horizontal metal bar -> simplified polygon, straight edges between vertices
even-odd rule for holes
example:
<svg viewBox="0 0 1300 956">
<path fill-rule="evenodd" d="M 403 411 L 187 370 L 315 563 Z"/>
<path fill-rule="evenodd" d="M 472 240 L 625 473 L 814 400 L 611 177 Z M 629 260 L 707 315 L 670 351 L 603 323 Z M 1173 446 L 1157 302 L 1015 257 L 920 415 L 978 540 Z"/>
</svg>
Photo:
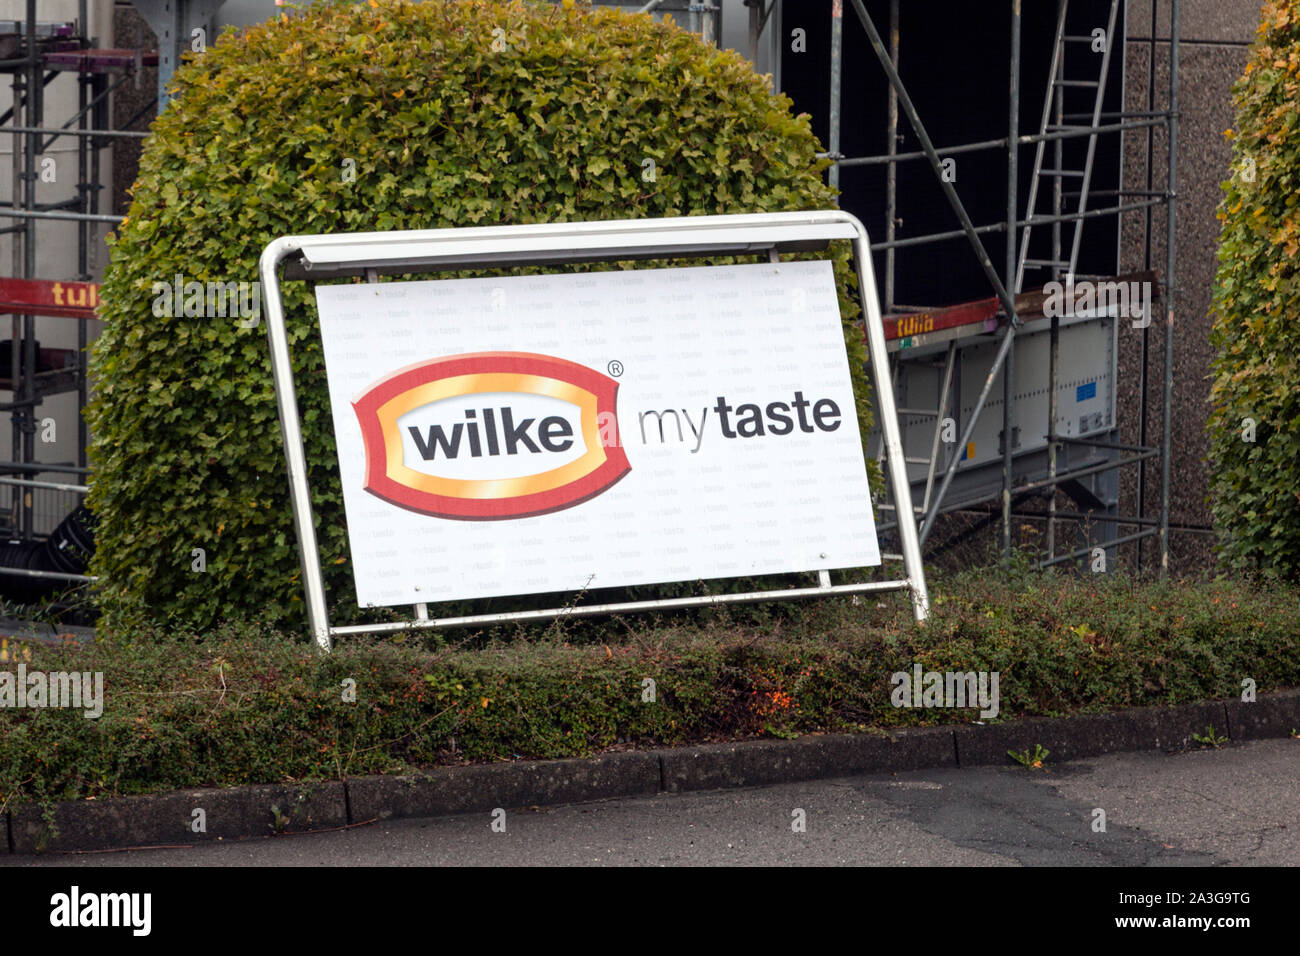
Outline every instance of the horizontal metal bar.
<svg viewBox="0 0 1300 956">
<path fill-rule="evenodd" d="M 1158 519 L 1133 516 L 1110 515 L 1104 513 L 1063 511 L 1059 510 L 1053 513 L 1045 512 L 1013 512 L 1013 517 L 1024 520 L 1047 520 L 1053 517 L 1059 520 L 1100 523 L 1105 522 L 1120 525 L 1132 525 L 1140 527 L 1160 525 Z M 1170 530 L 1182 533 L 1215 535 L 1218 533 L 1212 528 L 1170 524 Z M 987 515 L 995 512 L 991 510 L 964 509 L 974 514 Z"/>
<path fill-rule="evenodd" d="M 1167 117 L 1169 111 L 1105 111 L 1095 118 L 1104 119 L 1112 119 L 1117 117 L 1132 118 Z M 1072 120 L 1076 119 L 1093 121 L 1094 115 L 1090 112 L 1074 112 L 1062 114 L 1062 120 Z"/>
<path fill-rule="evenodd" d="M 870 247 L 873 252 L 885 249 L 892 249 L 943 241 L 966 236 L 966 232 L 960 229 L 931 234 L 923 236 L 892 240 L 874 243 Z M 1003 222 L 995 224 L 975 227 L 975 232 L 981 234 L 1005 231 L 1007 225 Z"/>
<path fill-rule="evenodd" d="M 827 587 L 813 587 L 629 602 L 474 615 L 449 618 L 430 618 L 370 625 L 348 625 L 328 628 L 330 636 L 394 633 L 412 630 L 441 629 L 522 621 L 538 621 L 569 617 L 587 617 L 631 612 L 745 603 L 845 594 L 884 592 L 911 589 L 906 579 L 877 582 L 867 582 Z"/>
<path fill-rule="evenodd" d="M 23 133 L 48 134 L 53 136 L 68 135 L 87 137 L 145 138 L 151 134 L 147 132 L 109 130 L 87 130 L 43 127 L 11 126 L 0 126 L 0 135 L 7 133 Z"/>
<path fill-rule="evenodd" d="M 508 264 L 514 266 L 563 262 L 688 256 L 764 254 L 773 249 L 788 251 L 823 248 L 830 240 L 852 240 L 859 234 L 848 212 L 832 219 L 825 213 L 785 212 L 754 216 L 728 215 L 639 220 L 473 227 L 445 230 L 292 236 L 276 240 L 277 251 L 284 250 L 286 278 L 320 278 L 361 274 L 370 267 L 387 274 L 397 271 L 433 271 Z"/>
<path fill-rule="evenodd" d="M 98 580 L 97 576 L 91 576 L 30 570 L 4 567 L 0 567 L 0 576 L 11 576 L 30 577 L 46 579 L 52 579 L 92 583 Z"/>
<path fill-rule="evenodd" d="M 1047 215 L 1035 216 L 1017 223 L 1017 225 L 1038 225 L 1100 217 L 1108 215 L 1115 215 L 1127 212 L 1165 204 L 1165 200 L 1149 200 L 1141 202 L 1128 203 L 1082 212 L 1066 213 L 1058 215 Z"/>
<path fill-rule="evenodd" d="M 913 151 L 905 153 L 884 154 L 861 157 L 850 157 L 836 161 L 841 168 L 867 165 L 880 165 L 916 159 L 926 158 L 925 151 Z M 980 141 L 943 148 L 936 148 L 936 153 L 941 157 L 1006 147 L 1007 141 L 1005 137 L 1000 139 Z"/>
<path fill-rule="evenodd" d="M 43 472 L 75 474 L 89 474 L 89 468 L 67 464 L 51 463 L 26 463 L 6 461 L 0 461 L 0 474 L 11 472 L 18 472 L 39 473 Z"/>
<path fill-rule="evenodd" d="M 102 222 L 112 224 L 119 223 L 123 217 L 114 215 L 46 212 L 23 210 L 0 209 L 0 216 L 12 218 L 33 219 L 43 219 L 84 222 Z M 0 127 L 0 133 L 4 132 Z"/>
<path fill-rule="evenodd" d="M 1149 449 L 1145 453 L 1129 458 L 1120 458 L 1098 463 L 1094 465 L 1059 473 L 1053 478 L 1046 478 L 1025 484 L 1013 486 L 1012 491 L 1014 495 L 1020 496 L 1092 474 L 1122 467 L 1159 455 L 1159 449 Z M 962 501 L 947 507 L 940 507 L 936 514 L 945 514 L 958 511 L 979 511 L 972 506 L 983 500 L 993 500 L 999 497 L 1000 491 L 994 490 L 985 495 Z M 883 503 L 877 506 L 879 511 L 896 511 L 891 504 Z M 882 532 L 890 529 L 893 525 L 881 524 L 877 529 Z"/>
<path fill-rule="evenodd" d="M 1118 214 L 1164 204 L 1164 199 L 1133 203 L 1122 204 L 1083 212 L 1036 216 L 1015 222 L 1017 227 L 1048 224 L 1059 221 L 1063 222 Z M 875 243 L 871 245 L 872 251 L 918 245 L 934 242 L 946 241 L 966 235 L 965 231 L 958 229 L 916 237 Z M 993 224 L 975 227 L 976 233 L 1003 232 L 1007 229 L 1005 221 Z"/>
<path fill-rule="evenodd" d="M 1150 458 L 1159 456 L 1159 450 L 1151 450 L 1128 458 L 1119 458 L 1099 463 L 1095 465 L 1058 474 L 1055 479 L 1049 478 L 1016 486 L 1012 489 L 1016 493 L 1022 493 L 1048 487 L 1096 473 L 1134 464 Z"/>
<path fill-rule="evenodd" d="M 1089 555 L 1097 548 L 1106 548 L 1115 547 L 1157 534 L 1159 528 L 1147 528 L 1128 535 L 1093 544 L 1065 555 L 1061 555 L 1054 558 L 1038 562 L 1038 567 L 1046 567 Z"/>
<path fill-rule="evenodd" d="M 1164 190 L 1115 189 L 1102 190 L 1090 189 L 1088 195 L 1097 196 L 1137 196 L 1168 197 L 1168 192 Z M 1062 193 L 1063 197 L 1076 197 L 1080 195 L 1080 191 L 1066 191 Z"/>
<path fill-rule="evenodd" d="M 88 492 L 88 487 L 83 485 L 66 484 L 25 479 L 0 477 L 0 485 L 9 485 L 21 487 L 43 488 L 53 490 L 73 492 L 84 494 Z"/>
<path fill-rule="evenodd" d="M 1054 434 L 1046 436 L 1046 440 L 1070 444 L 1107 449 L 1136 452 L 1159 451 L 1153 446 L 1146 446 L 1116 443 L 1064 436 Z"/>
<path fill-rule="evenodd" d="M 1166 125 L 1168 121 L 1168 113 L 1160 113 L 1161 119 L 1143 120 L 1110 124 L 1094 127 L 1074 127 L 1064 130 L 1059 129 L 1043 133 L 1024 134 L 1016 139 L 1019 145 L 1034 145 L 1040 141 L 1045 142 L 1140 129 L 1148 127 Z M 849 157 L 836 161 L 840 167 L 888 164 L 927 158 L 925 151 L 912 151 L 907 153 L 883 154 L 861 157 Z M 941 156 L 947 156 L 992 149 L 1006 149 L 1008 139 L 1004 137 L 999 139 L 981 141 L 950 147 L 936 148 L 936 153 Z M 817 154 L 823 158 L 827 154 Z"/>
</svg>

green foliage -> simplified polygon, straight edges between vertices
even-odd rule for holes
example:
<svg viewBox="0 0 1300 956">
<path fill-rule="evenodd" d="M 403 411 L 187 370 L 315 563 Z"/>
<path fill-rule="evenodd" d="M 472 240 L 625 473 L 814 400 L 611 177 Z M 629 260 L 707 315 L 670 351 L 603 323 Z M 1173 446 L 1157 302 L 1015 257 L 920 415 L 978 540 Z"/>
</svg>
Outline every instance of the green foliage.
<svg viewBox="0 0 1300 956">
<path fill-rule="evenodd" d="M 100 575 L 106 628 L 125 629 L 151 619 L 200 627 L 245 614 L 288 625 L 302 620 L 301 590 L 273 388 L 263 330 L 240 328 L 240 320 L 153 316 L 152 283 L 185 280 L 253 281 L 263 245 L 280 235 L 830 208 L 835 203 L 808 123 L 736 54 L 709 49 L 685 31 L 611 9 L 539 4 L 386 0 L 362 5 L 313 7 L 222 38 L 176 73 L 175 97 L 146 142 L 129 214 L 117 233 L 101 294 L 106 328 L 95 347 L 91 505 L 101 519 L 94 573 Z M 355 601 L 312 287 L 288 282 L 285 303 L 320 547 L 335 623 L 356 619 Z M 872 424 L 846 247 L 833 253 L 863 435 Z M 191 550 L 206 549 L 206 573 L 191 572 Z M 653 182 L 643 177 L 647 158 L 655 164 Z"/>
<path fill-rule="evenodd" d="M 1195 742 L 1202 747 L 1211 747 L 1216 749 L 1229 741 L 1229 737 L 1217 735 L 1212 724 L 1207 726 L 1207 731 L 1204 735 L 1193 733 L 1192 737 Z"/>
<path fill-rule="evenodd" d="M 1019 752 L 1008 750 L 1007 754 L 1018 763 L 1030 770 L 1039 769 L 1045 770 L 1045 762 L 1051 751 L 1036 743 L 1032 753 L 1027 749 Z"/>
<path fill-rule="evenodd" d="M 1238 113 L 1235 131 L 1229 131 L 1234 153 L 1232 176 L 1222 186 L 1226 196 L 1217 213 L 1222 224 L 1214 296 L 1212 413 L 1207 426 L 1210 437 L 1211 503 L 1223 557 L 1232 568 L 1257 570 L 1295 580 L 1300 576 L 1300 321 L 1300 214 L 1300 134 L 1300 2 L 1275 0 L 1264 5 L 1260 29 L 1244 74 L 1232 90 Z"/>
<path fill-rule="evenodd" d="M 629 620 L 622 642 L 584 643 L 585 622 L 567 621 L 547 638 L 471 635 L 459 646 L 423 647 L 414 638 L 343 642 L 324 659 L 303 641 L 248 622 L 214 629 L 204 636 L 144 629 L 131 638 L 60 647 L 32 644 L 0 663 L 0 669 L 104 672 L 103 714 L 91 721 L 75 710 L 0 709 L 0 804 L 140 793 L 160 790 L 333 779 L 469 761 L 579 757 L 607 750 L 826 732 L 878 732 L 898 726 L 978 721 L 979 710 L 893 707 L 891 675 L 921 664 L 926 670 L 1000 672 L 1000 720 L 1100 712 L 1129 707 L 1237 698 L 1242 673 L 1252 674 L 1261 692 L 1300 684 L 1300 591 L 1257 591 L 1232 581 L 1143 584 L 1044 577 L 1010 584 L 998 577 L 967 575 L 936 587 L 935 616 L 925 627 L 912 626 L 907 602 L 897 595 L 886 606 L 837 598 L 804 605 L 779 628 L 661 625 L 642 616 Z M 646 700 L 645 678 L 654 680 L 654 701 Z"/>
</svg>

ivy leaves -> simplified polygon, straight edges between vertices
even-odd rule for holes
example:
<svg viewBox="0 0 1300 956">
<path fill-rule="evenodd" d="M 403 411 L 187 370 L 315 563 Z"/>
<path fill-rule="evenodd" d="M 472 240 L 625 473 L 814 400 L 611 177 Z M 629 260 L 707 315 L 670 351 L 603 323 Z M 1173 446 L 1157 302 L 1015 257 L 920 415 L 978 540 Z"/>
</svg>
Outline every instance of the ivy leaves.
<svg viewBox="0 0 1300 956">
<path fill-rule="evenodd" d="M 1294 0 L 1277 0 L 1264 6 L 1260 32 L 1243 76 L 1232 88 L 1238 112 L 1236 127 L 1225 134 L 1233 145 L 1233 163 L 1218 213 L 1222 225 L 1213 300 L 1211 414 L 1209 420 L 1211 475 L 1210 500 L 1224 560 L 1234 568 L 1260 571 L 1292 579 L 1300 577 L 1300 497 L 1297 493 L 1297 464 L 1300 460 L 1300 338 L 1300 268 L 1296 265 L 1300 242 L 1300 219 L 1296 215 L 1300 144 L 1295 134 L 1300 100 L 1300 5 Z"/>
</svg>

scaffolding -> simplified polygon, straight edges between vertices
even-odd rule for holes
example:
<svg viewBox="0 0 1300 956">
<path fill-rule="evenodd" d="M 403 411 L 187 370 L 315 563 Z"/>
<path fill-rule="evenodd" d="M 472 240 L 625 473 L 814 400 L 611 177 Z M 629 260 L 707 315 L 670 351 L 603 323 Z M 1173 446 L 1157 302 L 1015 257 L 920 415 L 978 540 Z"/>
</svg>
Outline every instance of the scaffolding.
<svg viewBox="0 0 1300 956">
<path fill-rule="evenodd" d="M 11 460 L 0 461 L 0 485 L 11 490 L 8 510 L 0 513 L 0 533 L 12 541 L 26 542 L 42 537 L 35 520 L 37 495 L 56 495 L 63 511 L 69 511 L 85 495 L 87 467 L 87 428 L 78 414 L 75 461 L 44 462 L 36 460 L 37 408 L 50 396 L 75 392 L 79 411 L 86 405 L 88 389 L 86 362 L 87 322 L 96 319 L 97 286 L 92 283 L 91 260 L 95 224 L 116 224 L 121 217 L 101 212 L 101 152 L 121 139 L 144 138 L 145 133 L 110 129 L 108 106 L 111 93 L 129 81 L 138 83 L 145 67 L 157 65 L 157 54 L 133 50 L 99 49 L 86 34 L 87 4 L 82 0 L 76 22 L 44 22 L 37 19 L 36 0 L 27 0 L 25 20 L 0 21 L 0 73 L 9 74 L 13 95 L 12 105 L 0 118 L 0 136 L 8 135 L 12 143 L 12 189 L 9 201 L 0 205 L 0 218 L 9 221 L 0 231 L 13 237 L 12 272 L 0 282 L 0 313 L 12 316 L 9 339 L 0 341 L 0 389 L 11 393 L 0 409 L 11 414 Z M 53 221 L 68 222 L 77 232 L 75 276 L 57 279 L 37 278 L 37 223 Z M 42 154 L 64 137 L 76 140 L 76 195 L 44 203 L 37 196 Z M 47 125 L 45 89 L 61 75 L 75 75 L 78 85 L 77 110 L 59 125 Z M 37 317 L 76 321 L 76 349 L 42 348 L 37 338 Z M 0 574 L 83 583 L 88 577 L 54 571 L 7 567 Z M 128 128 L 155 108 L 152 103 L 125 124 Z M 67 480 L 40 479 L 43 474 L 67 476 Z"/>
<path fill-rule="evenodd" d="M 927 328 L 928 341 L 948 341 L 937 408 L 914 409 L 899 395 L 900 414 L 935 418 L 931 456 L 907 462 L 926 467 L 914 480 L 923 546 L 943 513 L 976 511 L 1000 517 L 1002 560 L 1011 560 L 1013 520 L 1024 517 L 1046 518 L 1048 531 L 1042 566 L 1059 564 L 1155 536 L 1161 574 L 1168 571 L 1173 321 L 1175 294 L 1175 218 L 1179 78 L 1179 1 L 1170 0 L 1168 109 L 1156 110 L 1154 70 L 1158 3 L 1152 2 L 1147 109 L 1105 113 L 1102 103 L 1122 2 L 1110 0 L 1104 31 L 1104 55 L 1098 76 L 1077 77 L 1066 73 L 1069 45 L 1098 40 L 1095 34 L 1071 35 L 1066 30 L 1069 0 L 1058 0 L 1053 53 L 1039 127 L 1035 132 L 1021 133 L 1021 4 L 1014 0 L 1007 5 L 1010 52 L 1006 136 L 937 149 L 899 73 L 899 0 L 889 0 L 888 45 L 861 0 L 847 1 L 888 81 L 886 154 L 848 157 L 840 151 L 844 62 L 844 1 L 832 0 L 828 136 L 829 182 L 836 187 L 847 171 L 868 166 L 886 166 L 885 234 L 871 249 L 884 255 L 883 308 L 893 320 L 890 346 L 897 380 L 912 338 L 899 330 Z M 1129 277 L 1076 276 L 1082 229 L 1090 219 L 1145 215 L 1145 271 L 1138 280 L 1158 284 L 1164 317 L 1163 407 L 1159 447 L 1149 445 L 1147 401 L 1151 322 L 1142 326 L 1139 440 L 1135 444 L 1073 437 L 1057 431 L 1061 317 L 1043 315 L 1043 293 L 1022 291 L 1026 273 L 1042 273 L 1049 282 Z M 965 236 L 994 295 L 990 300 L 938 309 L 901 307 L 894 301 L 896 253 Z M 1017 460 L 1014 359 L 1017 340 L 1026 335 L 1027 321 L 1046 331 L 1050 344 L 1046 464 Z M 944 160 L 960 154 L 998 150 L 1006 156 L 1006 204 L 1004 220 L 976 226 L 944 170 Z M 897 170 L 901 163 L 927 161 L 960 228 L 899 239 Z M 953 496 L 954 482 L 999 374 L 1003 378 L 1000 487 Z M 1147 139 L 1147 188 L 1089 191 L 1098 137 L 1145 131 Z M 997 341 L 971 414 L 965 415 L 959 438 L 942 457 L 939 436 L 963 343 Z M 1056 491 L 1076 489 L 1081 478 L 1107 474 L 1117 486 L 1117 470 L 1131 465 L 1137 468 L 1137 513 L 1128 515 L 1092 496 L 1099 510 L 1060 511 Z M 749 51 L 755 62 L 764 31 L 781 23 L 781 0 L 745 0 L 749 16 Z M 1096 520 L 1110 532 L 1086 547 L 1057 554 L 1057 522 Z M 1159 277 L 1152 267 L 1152 214 L 1160 206 L 1165 211 L 1165 265 Z M 1168 133 L 1166 188 L 1153 188 L 1153 135 L 1158 128 Z M 1144 463 L 1159 457 L 1159 519 L 1146 518 L 1147 477 Z M 1020 150 L 1035 149 L 1027 209 L 1019 210 Z M 1005 262 L 999 272 L 981 238 L 1001 233 L 1007 237 Z M 922 147 L 913 152 L 898 152 L 900 118 L 905 119 Z M 1031 254 L 1031 233 L 1046 230 L 1052 251 L 1036 259 Z M 1065 97 L 1070 90 L 1092 93 L 1091 109 L 1067 108 Z M 1036 495 L 1047 497 L 1047 513 L 1016 511 L 1016 504 Z M 1081 141 L 1086 147 L 1082 163 L 1067 169 L 1064 149 Z M 1050 200 L 1050 212 L 1039 212 L 1044 193 Z M 1093 197 L 1107 199 L 1106 205 L 1089 204 Z"/>
<path fill-rule="evenodd" d="M 860 167 L 885 167 L 885 231 L 871 251 L 883 254 L 882 295 L 894 368 L 905 371 L 919 341 L 947 341 L 935 409 L 906 409 L 935 419 L 933 450 L 915 479 L 924 545 L 940 515 L 963 510 L 1001 519 L 1003 559 L 1010 557 L 1013 520 L 1028 516 L 1047 519 L 1046 565 L 1074 560 L 1097 546 L 1109 549 L 1155 537 L 1161 571 L 1168 569 L 1171 411 L 1178 113 L 1179 2 L 1170 2 L 1168 106 L 1156 110 L 1154 64 L 1158 1 L 1151 4 L 1150 72 L 1145 111 L 1103 111 L 1108 60 L 1095 78 L 1067 75 L 1069 46 L 1092 38 L 1066 33 L 1067 0 L 1059 0 L 1053 59 L 1038 129 L 1021 133 L 1021 10 L 1017 2 L 1007 4 L 1010 49 L 1006 136 L 936 149 L 899 73 L 899 0 L 890 0 L 887 44 L 861 0 L 847 2 L 888 81 L 886 154 L 842 155 L 845 3 L 832 0 L 827 153 L 831 184 Z M 166 103 L 166 85 L 197 29 L 212 30 L 219 0 L 133 0 L 160 40 L 158 53 L 97 49 L 85 34 L 86 2 L 76 23 L 43 23 L 36 19 L 36 0 L 28 0 L 25 21 L 0 22 L 0 69 L 11 76 L 15 103 L 0 123 L 13 142 L 13 200 L 0 208 L 1 232 L 14 236 L 13 279 L 0 280 L 0 312 L 13 315 L 6 378 L 13 400 L 0 406 L 13 420 L 11 461 L 0 462 L 0 484 L 12 489 L 8 532 L 27 541 L 34 535 L 31 492 L 53 483 L 80 496 L 85 486 L 37 481 L 39 473 L 86 475 L 86 430 L 79 420 L 77 460 L 52 464 L 35 462 L 36 408 L 46 396 L 74 390 L 84 407 L 86 322 L 95 316 L 90 266 L 92 226 L 121 218 L 101 211 L 100 153 L 111 143 L 147 135 L 128 128 Z M 1042 315 L 1042 294 L 1023 290 L 1027 273 L 1049 279 L 1074 278 L 1084 222 L 1137 215 L 1146 217 L 1144 281 L 1159 281 L 1164 320 L 1163 411 L 1159 444 L 1151 443 L 1148 409 L 1150 329 L 1142 328 L 1139 434 L 1135 443 L 1058 433 L 1056 403 L 1062 319 Z M 986 301 L 936 309 L 900 306 L 895 300 L 896 253 L 965 236 L 994 295 Z M 1015 348 L 1039 328 L 1051 341 L 1045 462 L 1016 451 Z M 977 226 L 943 172 L 943 160 L 963 154 L 1002 151 L 1006 167 L 1005 217 Z M 897 234 L 898 168 L 917 161 L 929 164 L 958 224 L 956 229 L 902 238 Z M 963 456 L 1001 373 L 1002 389 L 1001 464 L 997 490 L 962 489 Z M 1147 139 L 1146 189 L 1090 189 L 1097 139 L 1143 132 Z M 937 430 L 971 342 L 996 342 L 978 394 L 954 444 L 941 456 Z M 1059 510 L 1056 491 L 1129 466 L 1137 468 L 1137 513 L 1123 515 L 1099 498 L 1073 511 Z M 36 280 L 36 222 L 66 220 L 77 228 L 77 274 L 65 283 Z M 77 140 L 78 189 L 75 197 L 44 205 L 36 200 L 37 158 L 50 143 L 65 136 Z M 675 19 L 714 44 L 721 38 L 721 4 L 683 0 L 637 3 L 596 0 Z M 109 129 L 107 106 L 112 92 L 157 66 L 158 97 L 120 129 Z M 61 73 L 79 78 L 78 112 L 60 125 L 46 125 L 43 89 Z M 780 37 L 781 0 L 747 0 L 749 53 L 756 60 L 763 37 Z M 35 316 L 62 316 L 78 323 L 77 350 L 40 349 Z M 1087 548 L 1057 553 L 1056 522 L 1098 519 L 1108 533 Z M 1167 174 L 1164 189 L 1154 188 L 1153 137 L 1159 129 L 1168 134 Z M 1158 275 L 1152 260 L 1153 215 L 1163 206 L 1166 226 L 1165 267 Z M 1148 463 L 1159 457 L 1159 518 L 1147 518 Z M 1030 148 L 1034 155 L 1029 197 L 1023 211 L 1019 204 L 1021 151 Z M 995 267 L 982 237 L 1006 235 L 1006 262 Z M 1121 0 L 1110 0 L 1105 28 L 1107 58 L 1115 38 Z M 900 153 L 898 133 L 905 120 L 921 149 Z M 1019 503 L 1047 492 L 1046 514 L 1016 510 Z M 1090 109 L 1066 108 L 1069 90 L 1091 93 Z M 1070 169 L 1064 161 L 1071 144 L 1085 146 L 1085 159 Z M 922 336 L 902 334 L 923 320 L 933 328 Z M 1031 254 L 1031 235 L 1039 248 L 1050 242 L 1047 253 Z M 779 56 L 772 72 L 780 89 Z"/>
</svg>

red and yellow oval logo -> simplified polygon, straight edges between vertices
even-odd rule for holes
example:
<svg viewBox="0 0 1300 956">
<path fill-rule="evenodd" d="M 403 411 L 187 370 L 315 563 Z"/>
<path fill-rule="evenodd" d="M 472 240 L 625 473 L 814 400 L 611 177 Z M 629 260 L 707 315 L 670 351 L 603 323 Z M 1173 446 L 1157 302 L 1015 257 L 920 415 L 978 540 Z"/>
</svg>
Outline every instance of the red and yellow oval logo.
<svg viewBox="0 0 1300 956">
<path fill-rule="evenodd" d="M 467 520 L 496 520 L 544 514 L 576 505 L 606 491 L 631 469 L 618 439 L 615 413 L 618 382 L 577 363 L 545 355 L 514 352 L 482 352 L 440 358 L 403 368 L 375 383 L 354 402 L 366 453 L 365 490 L 399 507 L 431 516 Z"/>
</svg>

